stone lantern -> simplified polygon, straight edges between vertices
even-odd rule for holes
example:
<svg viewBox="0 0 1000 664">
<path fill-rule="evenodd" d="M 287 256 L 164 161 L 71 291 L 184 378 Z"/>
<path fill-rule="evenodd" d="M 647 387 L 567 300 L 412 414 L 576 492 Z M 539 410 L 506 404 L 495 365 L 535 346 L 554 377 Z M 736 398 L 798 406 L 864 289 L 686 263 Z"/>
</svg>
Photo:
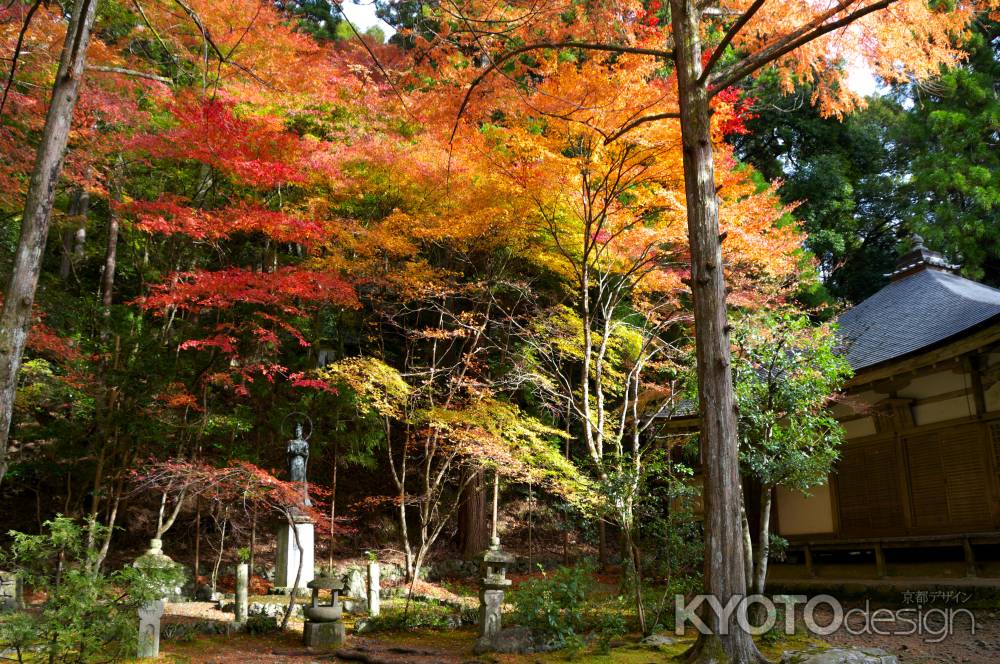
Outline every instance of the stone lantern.
<svg viewBox="0 0 1000 664">
<path fill-rule="evenodd" d="M 508 567 L 516 561 L 515 555 L 505 551 L 500 546 L 499 537 L 493 536 L 490 547 L 483 554 L 481 567 L 482 571 L 480 597 L 480 634 L 475 649 L 477 653 L 492 651 L 495 640 L 501 629 L 501 616 L 505 590 L 512 583 L 507 577 Z"/>
<path fill-rule="evenodd" d="M 345 637 L 345 630 L 342 620 L 342 607 L 338 596 L 344 587 L 342 581 L 325 573 L 322 573 L 306 585 L 312 590 L 310 605 L 304 608 L 303 612 L 306 619 L 304 627 L 304 645 L 308 647 L 332 647 L 340 645 Z M 321 590 L 329 590 L 331 594 L 330 604 L 320 604 L 319 594 Z"/>
</svg>

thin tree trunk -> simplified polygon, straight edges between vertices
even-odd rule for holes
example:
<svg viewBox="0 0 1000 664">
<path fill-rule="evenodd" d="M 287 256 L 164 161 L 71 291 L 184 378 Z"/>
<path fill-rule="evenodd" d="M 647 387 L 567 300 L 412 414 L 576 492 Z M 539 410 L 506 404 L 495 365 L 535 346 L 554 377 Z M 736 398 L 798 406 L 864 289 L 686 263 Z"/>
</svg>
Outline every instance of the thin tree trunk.
<svg viewBox="0 0 1000 664">
<path fill-rule="evenodd" d="M 746 586 L 740 518 L 740 490 L 735 405 L 730 364 L 730 342 L 714 168 L 708 90 L 698 80 L 701 74 L 700 13 L 696 0 L 671 0 L 671 18 L 675 43 L 688 225 L 691 259 L 691 287 L 693 297 L 703 459 L 705 518 L 705 589 L 725 607 L 732 597 L 745 595 Z M 730 662 L 740 664 L 764 661 L 748 632 L 740 627 L 734 611 L 725 626 L 714 611 L 705 611 L 704 619 L 713 635 L 701 636 L 688 655 L 692 661 Z"/>
<path fill-rule="evenodd" d="M 295 523 L 290 514 L 286 513 L 286 519 L 289 525 L 298 553 L 298 563 L 296 573 L 290 593 L 289 599 L 283 619 L 280 627 L 283 632 L 286 629 L 295 606 L 303 567 L 304 557 L 304 548 L 301 542 Z"/>
<path fill-rule="evenodd" d="M 51 218 L 51 212 L 67 143 L 97 6 L 97 0 L 75 0 L 42 137 L 27 194 L 20 235 L 0 317 L 0 483 L 7 470 L 9 438 L 18 373 L 31 321 L 32 310 Z"/>
<path fill-rule="evenodd" d="M 414 558 L 408 532 L 405 499 L 406 499 L 405 492 L 401 491 L 399 499 L 399 515 L 404 551 L 407 578 L 412 582 L 415 578 L 416 570 L 414 564 Z"/>
<path fill-rule="evenodd" d="M 200 569 L 201 520 L 201 516 L 202 508 L 200 498 L 197 502 L 195 521 L 195 537 L 194 550 L 193 573 L 195 585 L 197 586 Z"/>
<path fill-rule="evenodd" d="M 164 522 L 165 503 L 167 496 L 166 492 L 163 494 L 160 511 L 157 530 L 156 531 L 156 538 L 161 539 L 166 532 L 170 529 L 175 522 L 181 510 L 186 494 L 187 487 L 182 489 L 177 497 L 176 502 L 170 514 Z"/>
<path fill-rule="evenodd" d="M 119 479 L 106 521 L 107 530 L 104 535 L 103 542 L 94 562 L 92 573 L 96 576 L 107 556 L 112 538 L 117 517 L 124 483 L 122 479 Z"/>
<path fill-rule="evenodd" d="M 772 501 L 772 487 L 764 484 L 761 489 L 760 505 L 761 509 L 757 548 L 755 558 L 753 591 L 758 594 L 762 594 L 765 588 L 770 544 L 770 516 Z"/>
<path fill-rule="evenodd" d="M 748 592 L 750 589 L 750 584 L 753 577 L 753 571 L 754 567 L 753 558 L 753 550 L 751 530 L 747 512 L 745 508 L 745 500 L 741 491 L 741 499 L 740 512 L 744 549 L 743 553 L 745 574 L 748 584 Z"/>
<path fill-rule="evenodd" d="M 331 481 L 330 510 L 329 521 L 330 530 L 328 564 L 331 574 L 333 573 L 334 565 L 334 558 L 335 538 L 334 533 L 336 512 L 335 508 L 336 504 L 339 441 L 335 440 L 333 444 L 333 463 Z"/>
<path fill-rule="evenodd" d="M 493 494 L 492 503 L 492 524 L 491 543 L 498 541 L 498 512 L 499 490 L 499 474 L 497 470 L 494 470 Z"/>
<path fill-rule="evenodd" d="M 106 319 L 110 316 L 115 278 L 117 257 L 117 247 L 119 231 L 119 220 L 116 212 L 112 210 L 108 224 L 108 235 L 106 248 L 105 261 L 102 277 L 101 288 L 103 314 Z"/>
<path fill-rule="evenodd" d="M 641 552 L 629 529 L 623 527 L 623 532 L 625 535 L 625 541 L 633 570 L 634 576 L 634 594 L 638 620 L 641 633 L 645 636 L 649 634 L 642 592 L 642 575 Z"/>
<path fill-rule="evenodd" d="M 86 222 L 89 209 L 89 193 L 83 187 L 79 187 L 74 190 L 67 212 L 70 217 L 79 218 L 78 225 L 74 228 L 68 228 L 63 231 L 63 251 L 60 264 L 60 278 L 64 280 L 68 279 L 72 272 L 75 264 L 84 257 L 86 234 Z"/>
<path fill-rule="evenodd" d="M 251 515 L 251 527 L 249 547 L 248 570 L 248 582 L 251 581 L 254 573 L 255 554 L 256 542 L 257 516 L 256 508 L 254 508 Z"/>
<path fill-rule="evenodd" d="M 220 539 L 218 554 L 213 567 L 210 584 L 213 595 L 217 592 L 217 588 L 218 573 L 221 565 L 221 561 L 224 553 L 224 549 L 226 534 L 228 520 L 225 516 L 222 520 Z"/>
<path fill-rule="evenodd" d="M 606 522 L 601 517 L 598 522 L 598 556 L 601 569 L 606 570 L 608 566 L 607 533 Z"/>
</svg>

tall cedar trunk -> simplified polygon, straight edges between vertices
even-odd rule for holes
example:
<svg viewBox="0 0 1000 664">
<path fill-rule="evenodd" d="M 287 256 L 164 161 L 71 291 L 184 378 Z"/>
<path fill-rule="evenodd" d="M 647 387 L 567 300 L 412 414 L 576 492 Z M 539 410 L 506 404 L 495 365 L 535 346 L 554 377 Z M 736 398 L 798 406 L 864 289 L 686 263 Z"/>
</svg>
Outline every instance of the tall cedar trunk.
<svg viewBox="0 0 1000 664">
<path fill-rule="evenodd" d="M 709 97 L 705 84 L 699 82 L 702 69 L 699 27 L 700 17 L 696 0 L 671 0 L 671 14 L 676 56 L 688 225 L 691 256 L 691 287 L 693 296 L 703 458 L 705 521 L 705 589 L 725 606 L 733 596 L 744 596 L 746 589 L 740 509 L 741 502 L 737 446 L 736 414 L 730 366 L 730 345 L 726 311 L 726 296 L 711 136 Z M 690 660 L 744 663 L 764 661 L 748 632 L 740 627 L 733 612 L 725 629 L 715 611 L 706 611 L 703 619 L 713 634 L 702 636 L 689 653 Z"/>
<path fill-rule="evenodd" d="M 8 446 L 17 377 L 30 324 L 33 304 L 49 229 L 52 208 L 71 125 L 98 0 L 76 0 L 71 16 L 42 137 L 28 189 L 19 240 L 0 318 L 0 483 L 5 475 L 8 464 Z"/>
<path fill-rule="evenodd" d="M 485 488 L 485 472 L 481 469 L 474 469 L 468 468 L 464 472 L 473 475 L 465 484 L 458 517 L 459 539 L 463 557 L 467 559 L 474 558 L 485 550 L 488 545 L 488 516 Z"/>
<path fill-rule="evenodd" d="M 89 209 L 89 194 L 83 187 L 79 187 L 74 190 L 67 212 L 69 217 L 78 218 L 77 226 L 63 230 L 63 250 L 60 267 L 60 277 L 64 280 L 68 279 L 73 270 L 74 265 L 84 257 L 86 234 L 86 222 Z"/>
</svg>

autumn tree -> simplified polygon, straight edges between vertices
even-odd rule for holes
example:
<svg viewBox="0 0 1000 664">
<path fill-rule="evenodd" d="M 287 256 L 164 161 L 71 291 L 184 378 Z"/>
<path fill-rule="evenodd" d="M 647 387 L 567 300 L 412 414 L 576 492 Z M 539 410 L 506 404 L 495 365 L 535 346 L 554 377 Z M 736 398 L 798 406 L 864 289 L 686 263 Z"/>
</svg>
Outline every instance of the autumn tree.
<svg viewBox="0 0 1000 664">
<path fill-rule="evenodd" d="M 8 443 L 19 369 L 31 321 L 32 310 L 50 223 L 56 188 L 61 170 L 89 45 L 91 32 L 97 9 L 97 0 L 76 0 L 65 32 L 65 40 L 52 89 L 52 95 L 27 194 L 17 249 L 0 316 L 0 482 L 8 467 Z M 21 47 L 21 38 L 41 3 L 35 2 L 23 18 L 25 27 L 20 32 L 7 83 L 3 92 L 3 102 L 7 99 Z"/>
<path fill-rule="evenodd" d="M 992 1 L 929 4 L 921 0 L 855 0 L 822 5 L 754 0 L 714 3 L 672 0 L 667 7 L 660 3 L 596 4 L 584 9 L 561 3 L 527 7 L 481 4 L 476 2 L 450 3 L 440 12 L 449 29 L 437 31 L 443 48 L 457 47 L 460 53 L 474 53 L 482 68 L 464 75 L 456 70 L 453 80 L 469 85 L 458 115 L 483 117 L 493 111 L 484 91 L 509 84 L 530 84 L 544 77 L 554 62 L 568 54 L 614 59 L 630 54 L 655 58 L 672 71 L 671 84 L 676 91 L 676 108 L 663 110 L 637 107 L 625 130 L 673 117 L 680 120 L 700 395 L 702 439 L 705 451 L 706 555 L 706 586 L 723 604 L 746 590 L 739 522 L 739 478 L 735 408 L 730 370 L 729 326 L 726 313 L 726 288 L 717 192 L 716 157 L 712 138 L 711 101 L 736 84 L 768 67 L 777 67 L 789 87 L 797 79 L 816 83 L 815 101 L 834 114 L 850 109 L 857 101 L 840 83 L 845 73 L 844 62 L 864 61 L 886 81 L 934 75 L 940 62 L 954 62 L 960 55 L 948 36 L 963 29 L 976 14 L 996 7 Z M 707 617 L 712 635 L 701 639 L 691 653 L 692 660 L 749 662 L 762 660 L 748 633 L 734 623 L 723 628 L 718 615 Z"/>
</svg>

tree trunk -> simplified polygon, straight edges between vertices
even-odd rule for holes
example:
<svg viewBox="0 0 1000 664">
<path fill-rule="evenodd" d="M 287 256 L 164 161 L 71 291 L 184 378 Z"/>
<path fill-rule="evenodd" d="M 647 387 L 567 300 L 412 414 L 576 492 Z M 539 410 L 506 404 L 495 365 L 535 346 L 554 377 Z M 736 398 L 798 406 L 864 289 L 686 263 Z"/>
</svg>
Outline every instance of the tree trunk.
<svg viewBox="0 0 1000 664">
<path fill-rule="evenodd" d="M 255 558 L 257 519 L 257 512 L 256 508 L 253 508 L 251 518 L 251 527 L 249 547 L 248 568 L 248 582 L 251 581 L 254 573 Z"/>
<path fill-rule="evenodd" d="M 210 582 L 212 592 L 213 596 L 217 590 L 217 583 L 219 571 L 224 552 L 226 534 L 228 519 L 223 517 L 221 525 L 221 530 L 218 554 L 215 561 L 212 572 Z"/>
<path fill-rule="evenodd" d="M 67 212 L 69 217 L 80 218 L 75 228 L 68 228 L 63 231 L 63 251 L 60 266 L 60 277 L 64 280 L 68 279 L 73 270 L 74 265 L 84 257 L 86 234 L 86 223 L 89 207 L 89 193 L 83 187 L 79 187 L 74 190 Z"/>
<path fill-rule="evenodd" d="M 772 501 L 772 487 L 764 484 L 761 488 L 760 504 L 761 508 L 757 547 L 755 558 L 753 582 L 753 589 L 755 593 L 762 594 L 765 588 L 770 542 L 770 517 Z"/>
<path fill-rule="evenodd" d="M 751 530 L 748 515 L 745 506 L 745 496 L 741 493 L 741 499 L 740 514 L 742 526 L 742 533 L 744 548 L 743 554 L 745 575 L 748 585 L 748 592 L 750 589 L 750 584 L 753 577 L 753 571 L 754 567 L 753 558 L 753 550 Z"/>
<path fill-rule="evenodd" d="M 97 0 L 76 0 L 72 11 L 43 133 L 27 194 L 20 235 L 0 317 L 0 483 L 5 475 L 8 464 L 8 444 L 18 373 L 31 320 L 32 310 L 51 218 L 53 202 L 67 143 L 97 6 Z"/>
<path fill-rule="evenodd" d="M 644 602 L 642 594 L 642 571 L 641 552 L 638 545 L 629 529 L 623 528 L 625 544 L 634 576 L 634 597 L 640 631 L 644 636 L 648 636 L 650 632 L 647 623 Z"/>
<path fill-rule="evenodd" d="M 294 542 L 298 552 L 298 561 L 296 573 L 290 593 L 288 603 L 280 627 L 282 631 L 286 630 L 296 603 L 304 560 L 304 548 L 300 540 L 299 534 L 296 527 L 296 524 L 290 513 L 286 512 L 286 519 L 293 537 Z"/>
<path fill-rule="evenodd" d="M 487 525 L 488 516 L 485 489 L 485 472 L 481 469 L 467 469 L 463 472 L 473 476 L 464 482 L 463 496 L 458 515 L 459 537 L 459 542 L 464 558 L 471 559 L 483 552 L 489 544 Z"/>
<path fill-rule="evenodd" d="M 339 441 L 335 440 L 333 444 L 333 455 L 331 482 L 329 521 L 330 531 L 329 542 L 328 565 L 332 575 L 334 566 L 334 558 L 335 538 L 334 534 L 336 513 L 335 506 L 336 500 L 337 482 Z"/>
<path fill-rule="evenodd" d="M 108 224 L 108 235 L 106 248 L 105 261 L 102 277 L 101 289 L 103 314 L 106 319 L 110 316 L 110 312 L 112 301 L 117 259 L 117 246 L 119 230 L 119 220 L 116 212 L 112 209 Z"/>
<path fill-rule="evenodd" d="M 195 586 L 198 586 L 198 578 L 200 570 L 200 555 L 201 533 L 201 513 L 202 509 L 200 499 L 198 499 L 196 508 L 195 525 L 194 523 L 195 531 L 193 573 Z"/>
<path fill-rule="evenodd" d="M 708 90 L 699 80 L 702 69 L 698 10 L 696 0 L 671 0 L 671 14 L 676 56 L 688 226 L 691 257 L 691 287 L 693 296 L 703 460 L 705 523 L 705 589 L 725 607 L 732 597 L 745 595 L 746 586 L 740 516 L 740 489 L 735 405 L 730 364 L 729 328 L 726 313 L 726 293 L 715 180 Z M 713 634 L 701 636 L 688 655 L 690 660 L 744 663 L 764 661 L 748 632 L 741 628 L 733 611 L 726 626 L 713 611 L 706 611 L 703 619 Z"/>
<path fill-rule="evenodd" d="M 608 566 L 607 533 L 606 522 L 601 517 L 598 522 L 598 557 L 601 570 L 603 571 L 607 570 Z"/>
</svg>

